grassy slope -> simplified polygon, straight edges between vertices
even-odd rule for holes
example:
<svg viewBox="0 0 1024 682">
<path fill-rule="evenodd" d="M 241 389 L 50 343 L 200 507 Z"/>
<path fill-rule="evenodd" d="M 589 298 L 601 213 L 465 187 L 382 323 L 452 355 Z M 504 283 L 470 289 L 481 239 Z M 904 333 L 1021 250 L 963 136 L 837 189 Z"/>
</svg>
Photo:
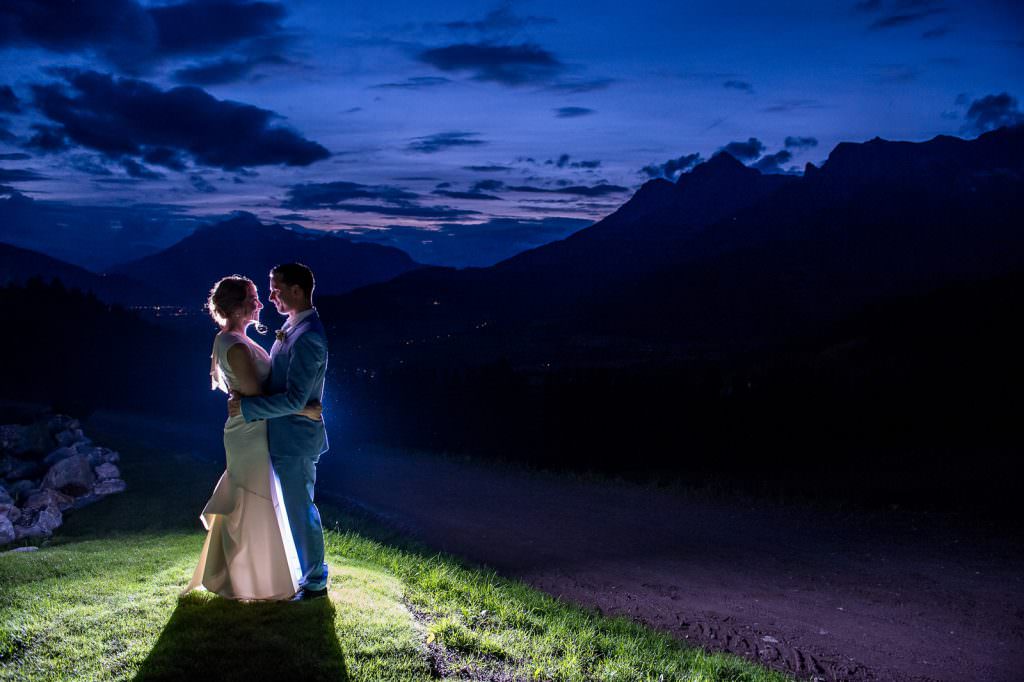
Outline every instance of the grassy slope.
<svg viewBox="0 0 1024 682">
<path fill-rule="evenodd" d="M 151 451 L 100 433 L 99 441 L 120 449 L 129 491 L 72 514 L 54 538 L 37 552 L 0 554 L 0 680 L 247 679 L 416 680 L 450 676 L 465 679 L 780 681 L 787 678 L 736 658 L 702 653 L 623 619 L 609 619 L 557 601 L 523 585 L 425 551 L 359 517 L 325 505 L 320 508 L 332 527 L 327 536 L 331 599 L 297 604 L 231 602 L 206 593 L 177 596 L 189 579 L 203 540 L 197 516 L 219 473 L 216 467 L 181 454 Z"/>
</svg>

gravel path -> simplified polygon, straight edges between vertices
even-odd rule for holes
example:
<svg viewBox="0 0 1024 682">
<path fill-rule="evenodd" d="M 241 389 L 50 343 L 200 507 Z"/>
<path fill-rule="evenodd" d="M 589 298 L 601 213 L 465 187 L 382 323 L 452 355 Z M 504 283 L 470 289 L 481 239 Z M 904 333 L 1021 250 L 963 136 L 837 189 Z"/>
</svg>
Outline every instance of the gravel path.
<svg viewBox="0 0 1024 682">
<path fill-rule="evenodd" d="M 486 564 L 561 598 L 641 621 L 712 650 L 735 652 L 806 678 L 826 680 L 971 681 L 999 682 L 1024 679 L 1024 547 L 1017 541 L 988 539 L 930 516 L 827 513 L 801 507 L 775 509 L 748 502 L 725 503 L 631 484 L 586 481 L 453 461 L 362 451 L 324 455 L 322 489 L 340 494 L 416 535 L 429 545 Z"/>
</svg>

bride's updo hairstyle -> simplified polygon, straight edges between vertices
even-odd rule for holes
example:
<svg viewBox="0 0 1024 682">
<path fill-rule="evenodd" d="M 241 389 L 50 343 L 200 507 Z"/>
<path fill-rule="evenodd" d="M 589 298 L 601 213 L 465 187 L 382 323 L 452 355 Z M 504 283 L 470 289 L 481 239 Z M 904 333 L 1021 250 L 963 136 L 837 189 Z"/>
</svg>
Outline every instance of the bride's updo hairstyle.
<svg viewBox="0 0 1024 682">
<path fill-rule="evenodd" d="M 211 290 L 205 307 L 215 322 L 220 326 L 224 326 L 232 314 L 242 308 L 248 295 L 248 288 L 253 282 L 245 276 L 233 275 L 220 279 Z"/>
</svg>

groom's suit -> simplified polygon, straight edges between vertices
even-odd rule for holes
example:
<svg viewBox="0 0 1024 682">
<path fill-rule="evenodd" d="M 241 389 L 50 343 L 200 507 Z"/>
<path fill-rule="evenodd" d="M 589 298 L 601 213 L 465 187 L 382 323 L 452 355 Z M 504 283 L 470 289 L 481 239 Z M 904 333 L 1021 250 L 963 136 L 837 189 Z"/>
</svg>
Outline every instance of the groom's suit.
<svg viewBox="0 0 1024 682">
<path fill-rule="evenodd" d="M 281 483 L 282 494 L 303 575 L 300 585 L 310 590 L 323 589 L 327 583 L 327 566 L 324 560 L 324 538 L 319 512 L 313 502 L 317 461 L 328 446 L 324 422 L 294 414 L 312 400 L 322 400 L 328 354 L 325 331 L 315 309 L 292 327 L 284 326 L 285 339 L 275 341 L 271 351 L 271 371 L 265 386 L 265 395 L 241 398 L 241 411 L 246 422 L 267 419 L 269 447 L 272 463 Z"/>
</svg>

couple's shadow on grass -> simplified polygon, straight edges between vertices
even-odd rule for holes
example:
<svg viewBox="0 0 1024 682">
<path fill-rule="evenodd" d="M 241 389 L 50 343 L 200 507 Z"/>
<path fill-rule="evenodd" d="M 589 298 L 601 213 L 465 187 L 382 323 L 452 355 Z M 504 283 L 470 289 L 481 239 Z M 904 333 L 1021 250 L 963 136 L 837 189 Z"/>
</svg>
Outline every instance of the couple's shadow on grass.
<svg viewBox="0 0 1024 682">
<path fill-rule="evenodd" d="M 328 598 L 299 603 L 231 601 L 206 593 L 192 593 L 181 598 L 155 645 L 141 666 L 135 680 L 258 680 L 324 680 L 345 681 L 349 679 L 343 653 L 335 632 L 335 608 Z"/>
</svg>

